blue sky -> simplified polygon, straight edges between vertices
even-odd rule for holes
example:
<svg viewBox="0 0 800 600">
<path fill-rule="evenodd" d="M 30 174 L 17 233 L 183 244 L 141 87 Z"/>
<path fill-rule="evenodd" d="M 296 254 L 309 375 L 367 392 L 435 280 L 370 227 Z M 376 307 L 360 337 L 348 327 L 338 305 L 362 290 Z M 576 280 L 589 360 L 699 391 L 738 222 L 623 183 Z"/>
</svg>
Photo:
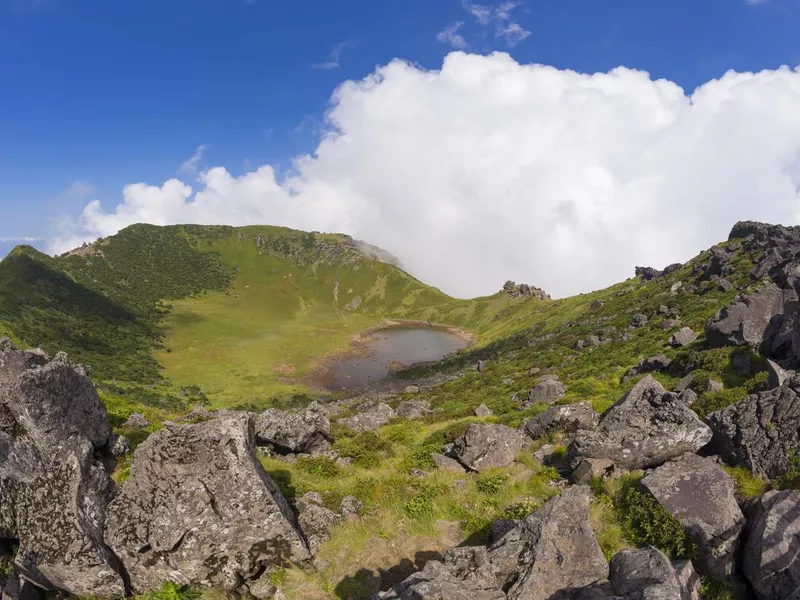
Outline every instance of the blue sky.
<svg viewBox="0 0 800 600">
<path fill-rule="evenodd" d="M 278 0 L 0 0 L 0 235 L 0 254 L 18 237 L 50 238 L 61 216 L 76 217 L 89 199 L 97 199 L 109 208 L 120 202 L 123 185 L 139 181 L 159 185 L 173 176 L 192 181 L 195 169 L 181 167 L 202 144 L 206 148 L 194 165 L 198 169 L 221 164 L 234 176 L 266 163 L 285 170 L 296 155 L 314 151 L 326 109 L 338 84 L 349 79 L 359 80 L 396 57 L 426 69 L 439 69 L 446 54 L 456 49 L 482 54 L 497 50 L 508 52 L 519 64 L 538 63 L 584 72 L 604 72 L 621 65 L 650 72 L 652 78 L 667 78 L 688 91 L 731 70 L 756 71 L 800 64 L 800 0 L 627 0 L 612 2 L 589 0 L 527 0 L 514 7 L 495 2 L 468 5 L 457 0 L 344 0 L 338 1 Z"/>
</svg>

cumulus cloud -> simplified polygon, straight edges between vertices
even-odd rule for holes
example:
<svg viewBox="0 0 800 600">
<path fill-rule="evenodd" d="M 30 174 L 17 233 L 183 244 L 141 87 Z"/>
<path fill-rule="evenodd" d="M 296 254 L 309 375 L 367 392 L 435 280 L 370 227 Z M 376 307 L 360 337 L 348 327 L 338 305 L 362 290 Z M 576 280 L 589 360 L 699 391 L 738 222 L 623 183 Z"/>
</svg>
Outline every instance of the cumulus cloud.
<svg viewBox="0 0 800 600">
<path fill-rule="evenodd" d="M 513 19 L 512 13 L 520 4 L 516 2 L 503 2 L 497 5 L 489 5 L 475 4 L 464 1 L 463 8 L 473 16 L 478 25 L 485 27 L 494 24 L 495 37 L 503 39 L 508 47 L 513 47 L 530 36 L 531 32 L 525 29 Z"/>
<path fill-rule="evenodd" d="M 313 154 L 295 158 L 293 173 L 280 179 L 269 164 L 236 177 L 220 166 L 201 173 L 196 191 L 176 179 L 157 186 L 139 183 L 126 186 L 117 207 L 89 203 L 66 237 L 53 242 L 53 250 L 63 250 L 79 240 L 108 235 L 132 223 L 274 224 L 310 230 L 344 232 L 377 245 L 398 256 L 411 273 L 451 294 L 464 297 L 495 292 L 507 278 L 540 286 L 558 297 L 599 288 L 631 276 L 636 264 L 661 266 L 686 259 L 726 237 L 735 220 L 750 219 L 795 224 L 800 215 L 800 71 L 785 69 L 755 73 L 728 73 L 687 94 L 672 81 L 652 80 L 646 73 L 619 67 L 608 73 L 583 74 L 536 64 L 520 64 L 504 53 L 481 56 L 454 52 L 447 56 L 441 69 L 432 72 L 396 59 L 362 80 L 345 82 L 334 92 L 326 119 L 326 132 Z"/>
<path fill-rule="evenodd" d="M 74 180 L 63 194 L 63 198 L 74 200 L 84 200 L 94 192 L 93 187 L 88 182 L 81 180 Z"/>
<path fill-rule="evenodd" d="M 321 63 L 313 64 L 312 68 L 319 70 L 331 70 L 340 68 L 340 63 L 341 57 L 344 51 L 350 44 L 350 42 L 342 42 L 333 46 L 330 51 L 327 59 Z"/>
<path fill-rule="evenodd" d="M 179 170 L 181 173 L 188 174 L 193 174 L 197 172 L 204 155 L 209 146 L 205 144 L 201 144 L 196 149 L 192 156 L 182 163 Z"/>
<path fill-rule="evenodd" d="M 437 34 L 437 41 L 447 44 L 456 49 L 463 49 L 467 47 L 467 43 L 464 37 L 459 32 L 464 25 L 464 21 L 456 21 L 444 27 L 446 28 Z"/>
</svg>

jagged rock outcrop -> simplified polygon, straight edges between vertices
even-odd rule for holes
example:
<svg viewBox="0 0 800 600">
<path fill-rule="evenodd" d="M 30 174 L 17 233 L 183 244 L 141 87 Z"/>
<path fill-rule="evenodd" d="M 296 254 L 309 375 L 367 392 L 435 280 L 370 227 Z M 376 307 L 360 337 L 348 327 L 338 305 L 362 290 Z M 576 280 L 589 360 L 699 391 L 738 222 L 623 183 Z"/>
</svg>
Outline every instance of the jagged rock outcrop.
<svg viewBox="0 0 800 600">
<path fill-rule="evenodd" d="M 740 536 L 745 524 L 745 520 L 734 495 L 735 485 L 732 479 L 714 460 L 688 453 L 657 468 L 642 479 L 641 484 L 665 509 L 679 520 L 697 547 L 697 569 L 717 579 L 728 579 L 734 571 L 736 554 L 739 548 Z"/>
<path fill-rule="evenodd" d="M 570 434 L 582 429 L 591 430 L 597 426 L 598 416 L 589 402 L 581 402 L 572 405 L 556 406 L 549 409 L 528 420 L 519 429 L 533 439 L 537 439 L 553 431 L 560 431 Z"/>
<path fill-rule="evenodd" d="M 116 557 L 103 541 L 104 514 L 106 505 L 113 496 L 114 484 L 94 454 L 106 451 L 111 432 L 105 408 L 82 367 L 71 364 L 65 354 L 59 353 L 52 361 L 41 351 L 18 351 L 8 339 L 0 340 L 0 537 L 20 540 L 14 567 L 23 578 L 49 590 L 62 590 L 81 596 L 122 596 L 126 591 L 123 577 Z"/>
<path fill-rule="evenodd" d="M 664 554 L 652 546 L 641 549 L 624 549 L 614 555 L 610 563 L 610 580 L 614 594 L 629 600 L 690 600 L 699 597 L 700 579 L 694 572 L 691 562 L 686 561 L 674 565 Z"/>
<path fill-rule="evenodd" d="M 489 558 L 498 581 L 504 589 L 508 589 L 507 597 L 512 600 L 547 600 L 561 590 L 584 587 L 608 577 L 608 565 L 597 542 L 590 523 L 589 505 L 590 491 L 587 486 L 573 486 L 548 502 L 538 510 L 520 521 L 519 526 L 511 530 L 489 548 Z"/>
<path fill-rule="evenodd" d="M 304 535 L 311 553 L 315 554 L 321 545 L 330 538 L 330 529 L 344 520 L 344 516 L 325 507 L 321 495 L 315 492 L 308 492 L 298 499 L 297 503 L 298 511 L 298 524 Z"/>
<path fill-rule="evenodd" d="M 743 571 L 760 600 L 784 599 L 795 598 L 800 585 L 800 491 L 770 491 L 755 503 L 749 523 L 748 539 L 743 552 L 742 563 Z"/>
<path fill-rule="evenodd" d="M 787 385 L 749 396 L 735 404 L 708 415 L 706 421 L 713 431 L 713 447 L 729 464 L 745 466 L 758 475 L 772 479 L 788 472 L 792 466 L 791 457 L 800 451 L 800 398 L 795 390 L 800 383 L 795 377 Z"/>
<path fill-rule="evenodd" d="M 368 401 L 361 404 L 358 408 L 358 413 L 351 417 L 339 419 L 337 422 L 355 431 L 360 432 L 368 431 L 376 429 L 388 423 L 396 414 L 394 410 L 386 404 Z"/>
<path fill-rule="evenodd" d="M 667 369 L 673 361 L 664 354 L 659 354 L 642 360 L 636 365 L 630 368 L 623 379 L 629 379 L 642 374 L 660 371 Z"/>
<path fill-rule="evenodd" d="M 531 388 L 527 395 L 527 401 L 523 403 L 523 407 L 534 404 L 551 404 L 563 397 L 566 393 L 566 386 L 559 379 L 557 375 L 546 375 L 538 379 L 538 383 Z"/>
<path fill-rule="evenodd" d="M 678 395 L 667 391 L 651 376 L 646 376 L 607 411 L 594 431 L 578 431 L 569 449 L 570 462 L 575 468 L 583 458 L 607 458 L 626 469 L 645 468 L 659 465 L 670 459 L 688 452 L 695 452 L 707 444 L 712 438 L 711 430 L 683 403 Z"/>
<path fill-rule="evenodd" d="M 272 445 L 280 452 L 305 453 L 318 453 L 330 450 L 330 422 L 328 414 L 323 406 L 315 401 L 310 404 L 302 414 L 294 414 L 275 409 L 267 409 L 257 417 L 255 424 L 256 430 L 256 443 L 260 445 Z"/>
<path fill-rule="evenodd" d="M 309 550 L 286 500 L 270 477 L 264 471 L 254 454 L 255 427 L 252 414 L 232 413 L 213 420 L 195 424 L 169 424 L 153 434 L 137 448 L 130 478 L 122 484 L 118 495 L 106 510 L 106 542 L 119 556 L 128 572 L 133 591 L 142 592 L 156 588 L 167 580 L 234 590 L 244 581 L 255 578 L 265 567 L 303 561 L 309 558 Z"/>
<path fill-rule="evenodd" d="M 451 455 L 467 468 L 473 471 L 479 471 L 491 467 L 504 467 L 510 465 L 529 440 L 522 434 L 504 425 L 475 423 L 470 425 L 460 437 L 455 440 Z"/>
<path fill-rule="evenodd" d="M 509 280 L 504 284 L 503 289 L 511 298 L 524 297 L 531 297 L 543 300 L 550 299 L 550 295 L 540 288 L 526 284 L 517 284 L 513 281 Z"/>
</svg>

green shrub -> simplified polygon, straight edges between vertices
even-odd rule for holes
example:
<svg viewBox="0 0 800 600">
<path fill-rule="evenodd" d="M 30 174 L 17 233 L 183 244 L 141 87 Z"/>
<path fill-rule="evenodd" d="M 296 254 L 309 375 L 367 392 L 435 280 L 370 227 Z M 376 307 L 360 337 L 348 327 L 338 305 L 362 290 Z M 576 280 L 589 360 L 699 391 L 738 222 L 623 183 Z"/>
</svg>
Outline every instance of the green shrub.
<svg viewBox="0 0 800 600">
<path fill-rule="evenodd" d="M 737 491 L 737 497 L 741 500 L 760 496 L 768 490 L 768 483 L 754 474 L 745 467 L 724 467 L 725 471 L 734 479 Z"/>
<path fill-rule="evenodd" d="M 512 504 L 506 507 L 503 512 L 503 518 L 517 520 L 522 519 L 534 512 L 541 506 L 541 503 L 535 499 L 527 498 L 519 502 Z"/>
<path fill-rule="evenodd" d="M 480 474 L 476 481 L 476 488 L 481 492 L 488 495 L 495 495 L 502 489 L 508 479 L 508 475 L 502 471 L 492 470 L 488 470 Z"/>
<path fill-rule="evenodd" d="M 414 449 L 404 457 L 402 465 L 403 472 L 407 473 L 414 469 L 429 470 L 435 469 L 436 465 L 431 456 L 432 453 L 439 451 L 439 448 L 432 446 L 423 446 Z"/>
<path fill-rule="evenodd" d="M 167 582 L 158 589 L 152 592 L 138 596 L 136 600 L 195 600 L 202 595 L 199 591 L 190 588 L 186 586 L 181 586 L 172 582 Z"/>
<path fill-rule="evenodd" d="M 338 476 L 341 472 L 341 468 L 336 462 L 329 458 L 324 456 L 316 456 L 306 457 L 302 456 L 297 459 L 296 465 L 298 469 L 303 472 L 322 478 L 329 478 Z"/>
<path fill-rule="evenodd" d="M 740 401 L 748 395 L 748 390 L 742 387 L 725 389 L 717 392 L 705 393 L 692 405 L 692 408 L 702 420 L 711 413 L 725 408 Z"/>
<path fill-rule="evenodd" d="M 731 583 L 712 579 L 705 576 L 701 576 L 701 583 L 700 596 L 705 600 L 737 600 L 738 597 L 735 592 Z"/>
<path fill-rule="evenodd" d="M 774 485 L 775 489 L 782 490 L 793 490 L 800 489 L 800 457 L 795 455 L 791 457 L 791 462 L 792 466 L 789 472 L 775 479 Z"/>
<path fill-rule="evenodd" d="M 379 466 L 382 461 L 393 456 L 393 451 L 391 443 L 381 438 L 375 432 L 369 431 L 357 435 L 353 437 L 346 437 L 337 439 L 334 444 L 334 448 L 338 451 L 340 455 L 352 458 L 353 464 L 367 469 Z"/>
<path fill-rule="evenodd" d="M 657 500 L 648 493 L 639 488 L 638 480 L 633 477 L 621 482 L 621 486 L 615 498 L 615 510 L 626 537 L 637 546 L 653 545 L 672 558 L 691 557 L 694 551 L 694 547 L 683 526 L 675 517 L 659 504 Z"/>
<path fill-rule="evenodd" d="M 437 488 L 427 485 L 420 485 L 417 489 L 416 493 L 405 504 L 405 511 L 412 517 L 417 518 L 422 516 L 430 511 L 437 494 Z"/>
</svg>

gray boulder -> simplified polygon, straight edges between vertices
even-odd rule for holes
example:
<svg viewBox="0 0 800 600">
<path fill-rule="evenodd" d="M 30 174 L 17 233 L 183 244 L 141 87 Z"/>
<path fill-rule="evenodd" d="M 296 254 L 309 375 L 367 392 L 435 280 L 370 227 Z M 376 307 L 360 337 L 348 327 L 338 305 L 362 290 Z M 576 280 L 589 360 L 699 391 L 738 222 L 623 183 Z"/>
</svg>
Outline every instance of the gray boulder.
<svg viewBox="0 0 800 600">
<path fill-rule="evenodd" d="M 648 320 L 647 316 L 641 313 L 634 314 L 632 321 L 632 327 L 638 328 L 642 327 L 647 324 Z"/>
<path fill-rule="evenodd" d="M 428 401 L 420 400 L 414 401 L 405 401 L 401 402 L 395 412 L 396 416 L 412 420 L 418 419 L 433 412 L 430 408 L 430 404 Z"/>
<path fill-rule="evenodd" d="M 510 465 L 528 441 L 526 437 L 518 432 L 504 425 L 476 423 L 469 425 L 465 433 L 455 440 L 451 455 L 463 465 L 473 471 L 479 471 L 491 467 L 504 467 Z"/>
<path fill-rule="evenodd" d="M 483 417 L 492 416 L 493 412 L 487 407 L 485 403 L 483 403 L 475 409 L 474 414 L 479 417 Z"/>
<path fill-rule="evenodd" d="M 322 498 L 318 493 L 308 492 L 298 499 L 297 503 L 298 509 L 298 524 L 304 535 L 311 553 L 315 554 L 321 545 L 330 538 L 330 530 L 344 520 L 343 516 L 323 506 Z"/>
<path fill-rule="evenodd" d="M 506 600 L 506 595 L 497 584 L 485 547 L 459 547 L 448 550 L 442 557 L 441 561 L 433 560 L 427 562 L 423 570 L 413 574 L 407 579 L 390 590 L 377 595 L 382 600 Z"/>
<path fill-rule="evenodd" d="M 568 489 L 522 520 L 518 527 L 512 529 L 489 548 L 489 558 L 498 581 L 504 589 L 508 589 L 507 596 L 509 600 L 547 600 L 561 590 L 581 588 L 608 577 L 608 565 L 596 540 L 590 522 L 590 489 L 586 486 L 575 486 Z"/>
<path fill-rule="evenodd" d="M 635 366 L 630 368 L 626 374 L 624 379 L 628 379 L 642 374 L 665 370 L 670 366 L 672 361 L 665 354 L 659 354 L 642 360 Z"/>
<path fill-rule="evenodd" d="M 800 452 L 800 399 L 794 389 L 786 385 L 781 387 L 749 396 L 737 403 L 707 416 L 706 421 L 713 431 L 713 447 L 729 464 L 745 466 L 758 475 L 771 479 L 787 473 L 792 469 L 791 456 Z"/>
<path fill-rule="evenodd" d="M 777 364 L 771 360 L 766 360 L 768 377 L 767 382 L 767 388 L 772 389 L 780 387 L 794 375 L 794 372 L 785 370 Z"/>
<path fill-rule="evenodd" d="M 742 558 L 742 569 L 760 600 L 784 599 L 795 598 L 800 585 L 800 491 L 772 491 L 765 494 L 755 505 L 750 519 L 748 535 Z"/>
<path fill-rule="evenodd" d="M 437 469 L 447 471 L 452 471 L 460 473 L 465 473 L 465 468 L 457 460 L 439 453 L 432 453 L 431 458 L 436 465 Z"/>
<path fill-rule="evenodd" d="M 267 409 L 257 417 L 255 424 L 256 430 L 256 443 L 260 445 L 272 445 L 281 452 L 304 453 L 318 453 L 330 450 L 330 420 L 325 408 L 317 402 L 313 402 L 300 414 L 294 414 L 275 409 Z"/>
<path fill-rule="evenodd" d="M 111 433 L 107 446 L 108 451 L 114 458 L 118 458 L 122 457 L 130 452 L 130 440 L 126 437 L 115 433 Z"/>
<path fill-rule="evenodd" d="M 144 429 L 150 426 L 150 424 L 146 417 L 140 413 L 136 412 L 133 412 L 126 421 L 123 425 L 124 428 L 132 430 L 137 430 Z"/>
<path fill-rule="evenodd" d="M 114 486 L 105 469 L 95 456 L 106 450 L 111 434 L 106 411 L 84 369 L 71 363 L 63 352 L 51 360 L 41 351 L 19 351 L 6 339 L 0 341 L 0 538 L 17 539 L 19 544 L 14 570 L 24 579 L 50 591 L 62 590 L 76 595 L 118 597 L 125 594 L 126 588 L 115 557 L 103 540 L 105 506 L 113 496 Z"/>
<path fill-rule="evenodd" d="M 695 596 L 699 599 L 699 587 L 700 581 L 688 560 L 675 566 L 664 554 L 652 546 L 641 549 L 625 549 L 615 554 L 610 563 L 610 581 L 615 594 L 629 600 L 689 600 Z"/>
<path fill-rule="evenodd" d="M 597 428 L 593 431 L 578 431 L 569 449 L 570 462 L 575 467 L 585 458 L 607 458 L 625 469 L 632 469 L 652 467 L 688 452 L 695 452 L 707 444 L 712 438 L 711 430 L 673 393 L 665 392 L 664 388 L 650 376 L 646 376 L 604 414 Z"/>
<path fill-rule="evenodd" d="M 254 452 L 255 427 L 252 414 L 234 413 L 209 421 L 185 425 L 169 424 L 153 434 L 137 448 L 130 478 L 122 484 L 118 495 L 107 508 L 105 540 L 125 565 L 133 592 L 142 593 L 156 588 L 168 580 L 233 590 L 243 582 L 257 577 L 264 568 L 302 562 L 309 558 L 309 550 L 286 500 L 270 477 L 265 473 Z"/>
<path fill-rule="evenodd" d="M 699 334 L 689 327 L 683 327 L 673 334 L 670 338 L 668 342 L 669 345 L 675 347 L 681 347 L 689 345 L 698 338 Z"/>
<path fill-rule="evenodd" d="M 388 423 L 396 414 L 394 410 L 386 404 L 380 403 L 366 402 L 359 406 L 359 413 L 351 417 L 339 419 L 339 423 L 355 431 L 360 432 L 374 430 Z"/>
<path fill-rule="evenodd" d="M 746 522 L 735 498 L 735 485 L 732 479 L 714 460 L 687 453 L 678 459 L 668 462 L 654 470 L 641 480 L 641 484 L 663 507 L 683 524 L 686 531 L 696 544 L 698 554 L 696 565 L 699 571 L 717 579 L 729 579 L 734 570 L 736 554 L 739 548 L 740 536 Z"/>
<path fill-rule="evenodd" d="M 533 439 L 537 439 L 553 431 L 560 431 L 571 434 L 581 429 L 592 430 L 597 426 L 598 417 L 591 404 L 587 402 L 581 402 L 572 405 L 558 406 L 553 407 L 525 422 L 521 427 L 521 431 Z"/>
<path fill-rule="evenodd" d="M 566 394 L 566 387 L 556 376 L 552 375 L 540 378 L 539 382 L 528 392 L 526 405 L 539 404 L 539 403 L 548 404 L 554 403 Z"/>
<path fill-rule="evenodd" d="M 619 470 L 611 460 L 602 458 L 584 458 L 573 471 L 572 476 L 573 482 L 577 484 L 589 484 L 593 478 L 598 477 L 605 479 L 620 474 Z"/>
</svg>

